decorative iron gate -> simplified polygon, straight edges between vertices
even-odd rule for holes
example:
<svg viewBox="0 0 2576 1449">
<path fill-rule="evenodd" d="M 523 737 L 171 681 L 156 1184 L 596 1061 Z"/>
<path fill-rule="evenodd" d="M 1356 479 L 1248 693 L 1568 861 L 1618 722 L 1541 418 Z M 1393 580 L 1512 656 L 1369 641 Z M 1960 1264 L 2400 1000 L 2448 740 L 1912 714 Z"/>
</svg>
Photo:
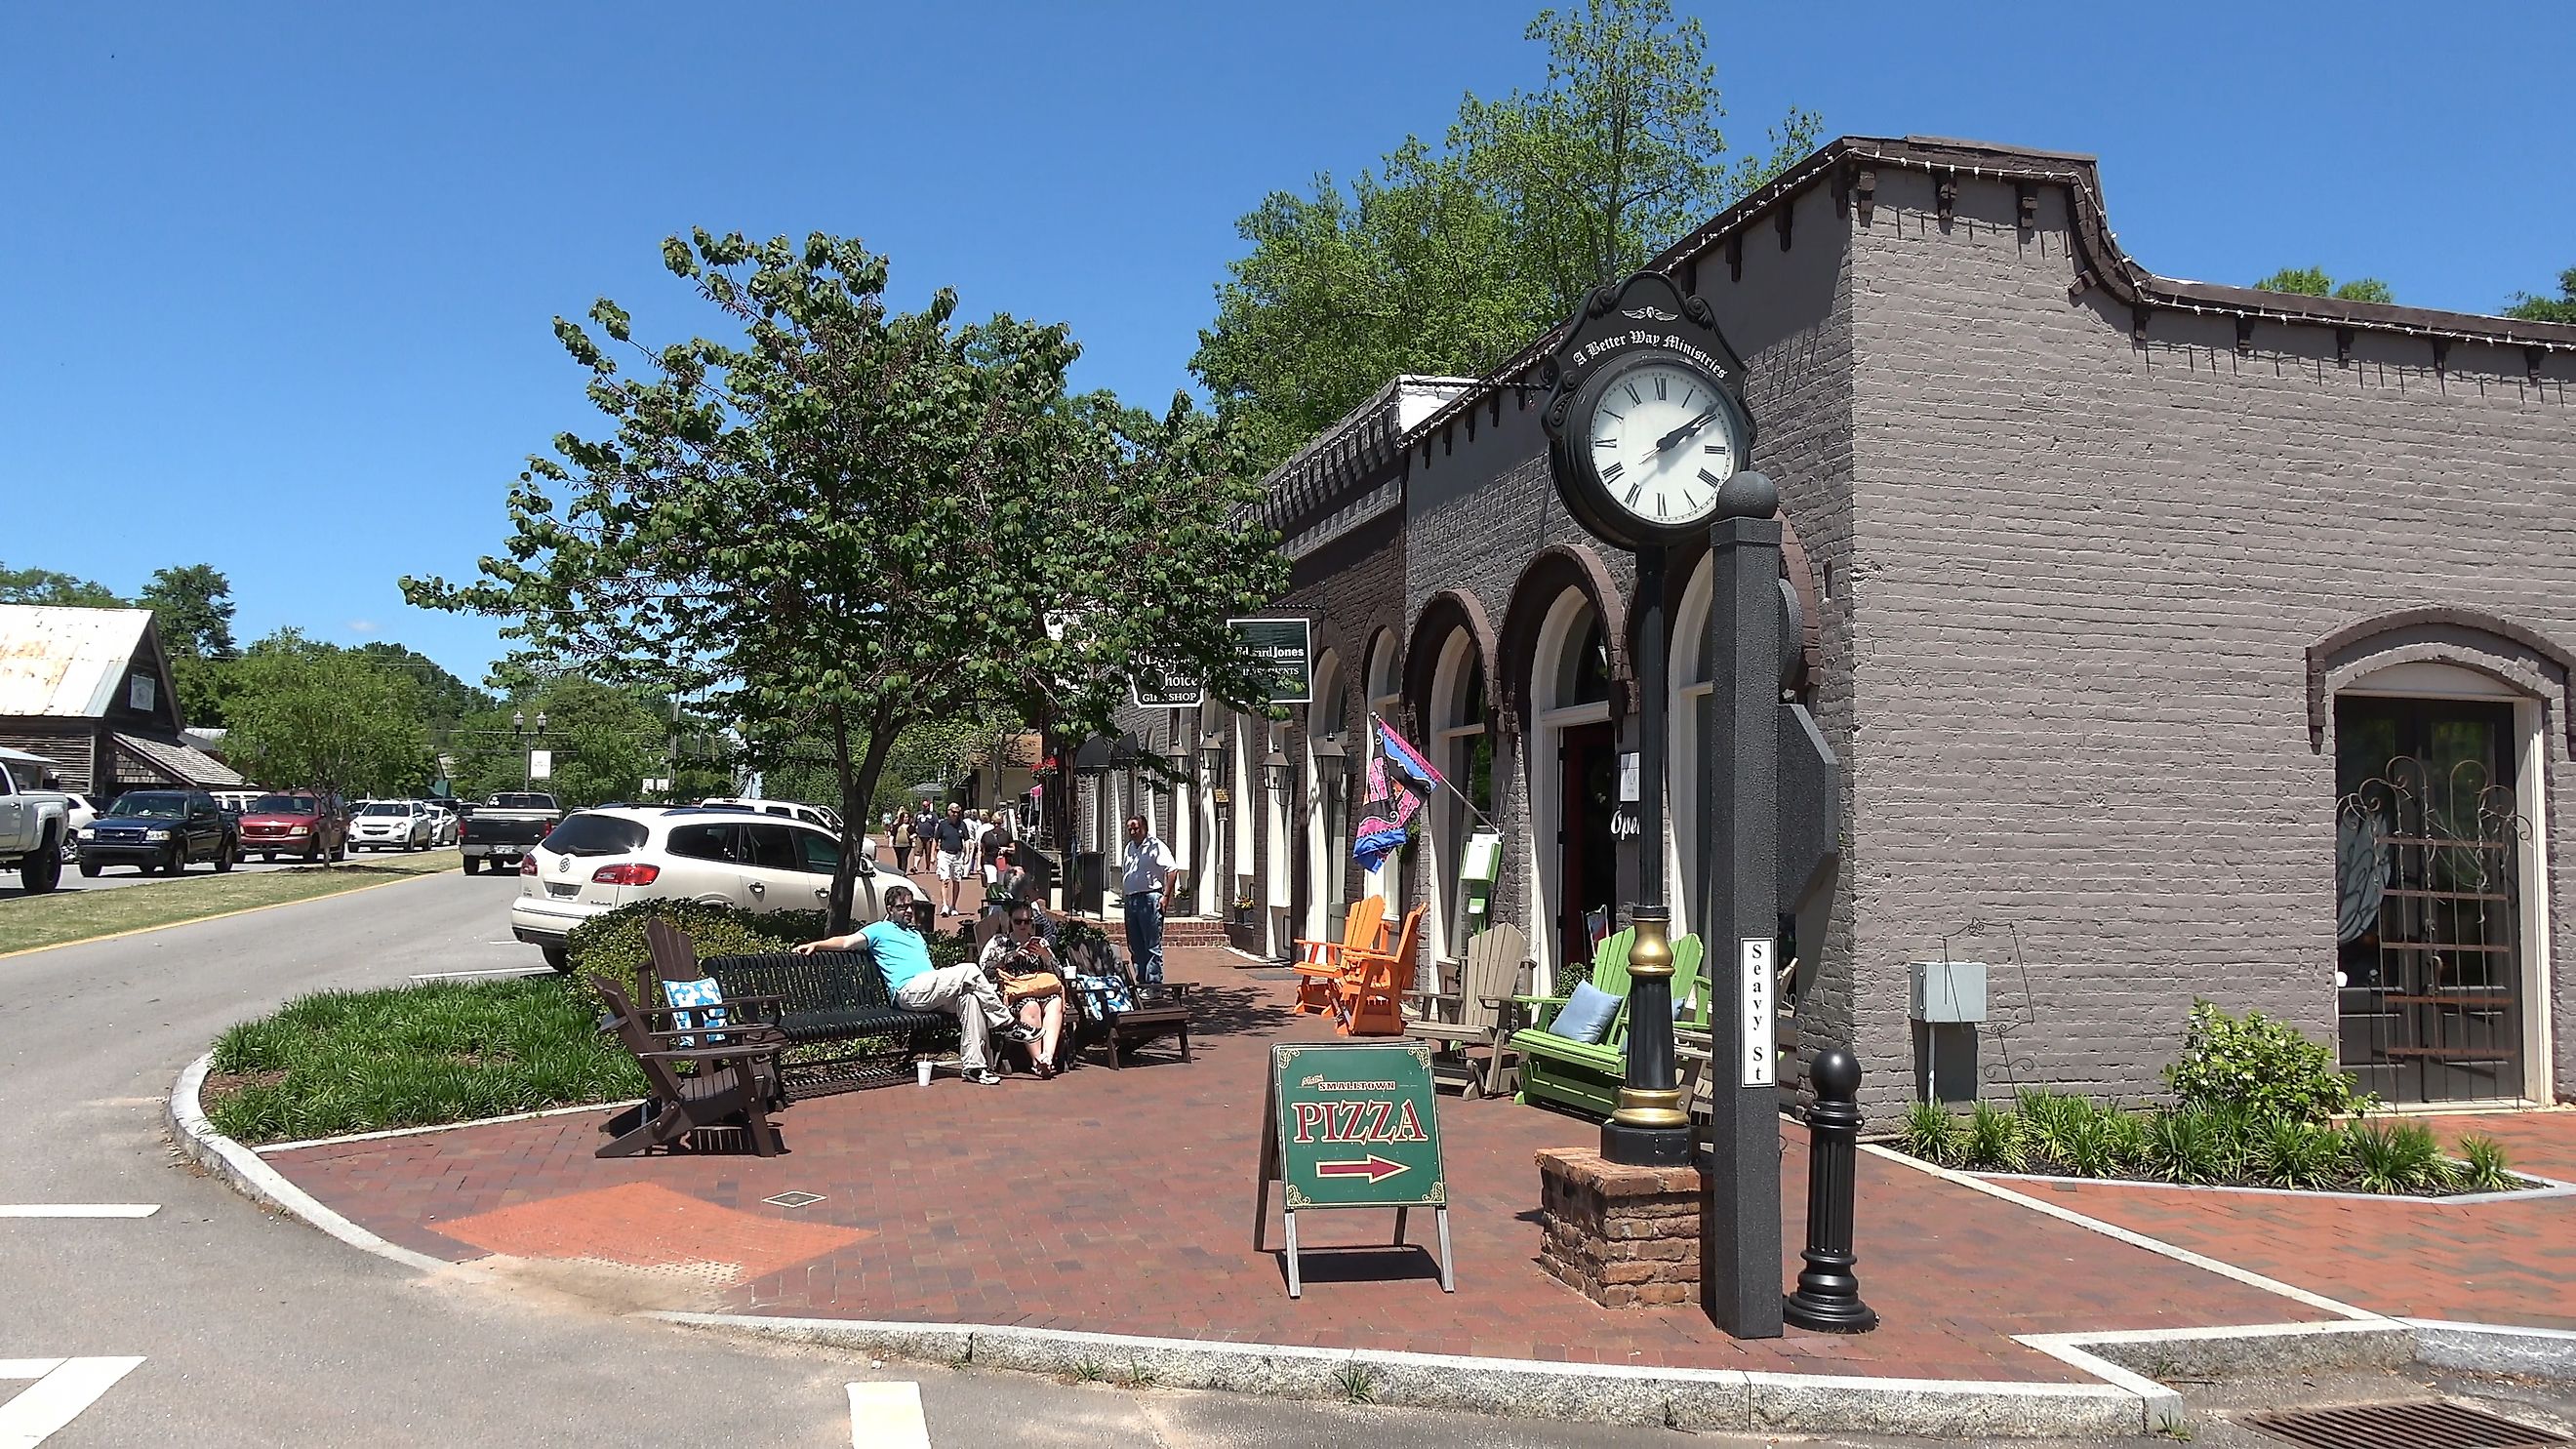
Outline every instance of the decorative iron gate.
<svg viewBox="0 0 2576 1449">
<path fill-rule="evenodd" d="M 2514 787 L 2515 730 L 2510 706 L 2472 701 L 2362 698 L 2338 700 L 2339 1061 L 2365 1088 L 2395 1103 L 2519 1098 L 2523 1091 L 2522 859 L 2532 836 Z"/>
</svg>

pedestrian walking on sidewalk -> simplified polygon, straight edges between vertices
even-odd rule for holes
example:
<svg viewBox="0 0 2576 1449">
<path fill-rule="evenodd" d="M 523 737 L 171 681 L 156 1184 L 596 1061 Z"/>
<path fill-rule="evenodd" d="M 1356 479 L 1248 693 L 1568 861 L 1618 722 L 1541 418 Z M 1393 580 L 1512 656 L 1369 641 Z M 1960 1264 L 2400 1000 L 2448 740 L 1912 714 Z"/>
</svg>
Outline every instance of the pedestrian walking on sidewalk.
<svg viewBox="0 0 2576 1449">
<path fill-rule="evenodd" d="M 967 820 L 963 806 L 954 802 L 932 830 L 936 856 L 936 877 L 945 890 L 940 912 L 943 919 L 959 914 L 962 884 L 976 870 L 970 856 L 979 835 L 973 823 Z"/>
<path fill-rule="evenodd" d="M 1163 983 L 1162 925 L 1176 890 L 1178 875 L 1172 852 L 1150 829 L 1143 814 L 1130 815 L 1125 822 L 1127 839 L 1121 858 L 1123 910 L 1128 950 L 1139 984 L 1157 987 Z"/>
</svg>

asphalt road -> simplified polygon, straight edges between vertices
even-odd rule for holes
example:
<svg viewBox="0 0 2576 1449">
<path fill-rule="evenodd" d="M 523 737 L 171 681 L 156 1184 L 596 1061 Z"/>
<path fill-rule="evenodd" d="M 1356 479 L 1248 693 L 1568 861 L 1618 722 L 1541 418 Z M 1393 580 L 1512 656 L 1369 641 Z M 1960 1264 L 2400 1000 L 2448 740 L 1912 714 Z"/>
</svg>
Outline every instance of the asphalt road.
<svg viewBox="0 0 2576 1449">
<path fill-rule="evenodd" d="M 175 880 L 206 877 L 216 873 L 211 862 L 191 863 L 181 877 L 142 873 L 138 868 L 126 865 L 107 866 L 98 877 L 83 877 L 75 865 L 66 862 L 58 887 L 58 892 L 114 890 L 162 884 Z M 308 866 L 298 857 L 270 863 L 254 859 L 237 860 L 234 872 L 255 874 L 322 867 Z M 19 874 L 13 870 L 0 873 L 0 903 L 27 897 Z M 370 852 L 356 852 L 349 858 L 355 862 L 370 859 Z M 447 846 L 446 853 L 452 856 L 455 848 Z"/>
<path fill-rule="evenodd" d="M 1377 1449 L 1457 1444 L 1671 1446 L 1670 1431 L 1530 1424 L 1418 1412 L 1056 1383 L 1027 1376 L 869 1363 L 839 1351 L 762 1346 L 628 1318 L 530 1283 L 502 1287 L 456 1275 L 424 1275 L 345 1246 L 297 1221 L 269 1216 L 178 1157 L 163 1138 L 162 1102 L 178 1072 L 225 1026 L 309 989 L 397 984 L 415 975 L 532 966 L 533 950 L 508 941 L 502 915 L 516 880 L 448 873 L 230 918 L 0 961 L 0 1205 L 158 1203 L 144 1219 L 0 1217 L 0 1360 L 141 1356 L 144 1361 L 44 1442 L 50 1446 L 409 1445 L 852 1444 L 848 1382 L 895 1379 L 919 1383 L 932 1445 L 1276 1446 L 1365 1442 Z"/>
</svg>

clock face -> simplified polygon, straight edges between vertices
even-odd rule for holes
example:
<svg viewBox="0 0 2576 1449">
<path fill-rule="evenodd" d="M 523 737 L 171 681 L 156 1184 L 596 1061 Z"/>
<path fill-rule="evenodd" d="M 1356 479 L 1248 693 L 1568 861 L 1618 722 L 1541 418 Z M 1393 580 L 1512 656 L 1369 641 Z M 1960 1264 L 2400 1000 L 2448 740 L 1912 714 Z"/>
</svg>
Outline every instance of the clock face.
<svg viewBox="0 0 2576 1449">
<path fill-rule="evenodd" d="M 1743 466 L 1743 426 L 1732 404 L 1703 372 L 1675 360 L 1651 359 L 1619 369 L 1585 390 L 1589 410 L 1570 422 L 1568 442 L 1586 456 L 1603 502 L 1651 529 L 1669 529 L 1702 521 L 1714 512 L 1719 487 Z"/>
</svg>

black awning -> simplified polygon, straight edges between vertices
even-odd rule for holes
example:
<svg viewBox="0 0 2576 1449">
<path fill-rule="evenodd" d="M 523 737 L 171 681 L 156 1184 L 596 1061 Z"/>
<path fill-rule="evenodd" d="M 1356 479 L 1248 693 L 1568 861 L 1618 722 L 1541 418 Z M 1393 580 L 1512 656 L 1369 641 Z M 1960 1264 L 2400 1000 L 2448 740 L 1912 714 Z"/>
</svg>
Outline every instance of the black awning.
<svg viewBox="0 0 2576 1449">
<path fill-rule="evenodd" d="M 1118 742 L 1106 736 L 1094 735 L 1083 741 L 1074 754 L 1072 768 L 1079 773 L 1103 773 L 1114 767 Z"/>
</svg>

